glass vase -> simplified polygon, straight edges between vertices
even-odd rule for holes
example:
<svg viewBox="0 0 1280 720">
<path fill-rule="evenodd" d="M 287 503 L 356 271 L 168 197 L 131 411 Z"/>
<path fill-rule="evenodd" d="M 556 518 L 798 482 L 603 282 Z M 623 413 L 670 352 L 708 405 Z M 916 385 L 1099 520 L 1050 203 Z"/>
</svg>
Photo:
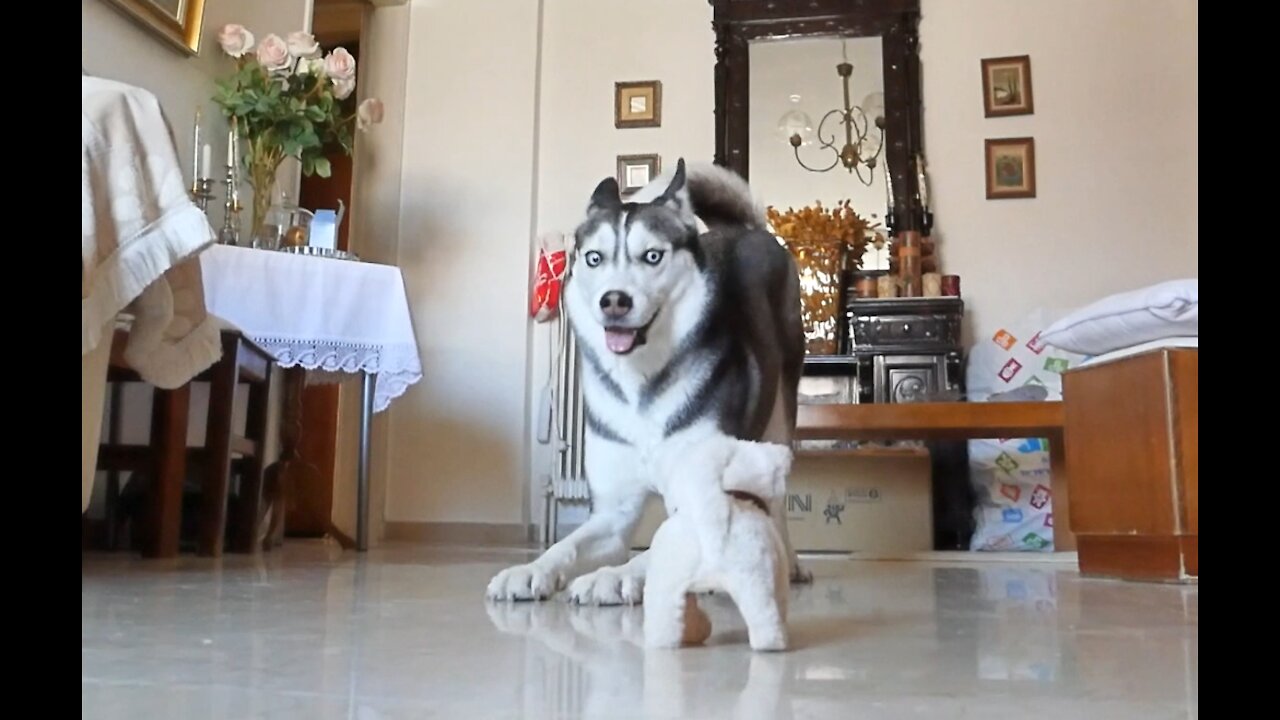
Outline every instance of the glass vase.
<svg viewBox="0 0 1280 720">
<path fill-rule="evenodd" d="M 247 159 L 249 182 L 253 189 L 252 216 L 250 243 L 252 247 L 275 249 L 279 243 L 279 228 L 273 228 L 267 224 L 268 214 L 275 196 L 277 171 L 283 159 L 280 153 L 255 149 Z"/>
</svg>

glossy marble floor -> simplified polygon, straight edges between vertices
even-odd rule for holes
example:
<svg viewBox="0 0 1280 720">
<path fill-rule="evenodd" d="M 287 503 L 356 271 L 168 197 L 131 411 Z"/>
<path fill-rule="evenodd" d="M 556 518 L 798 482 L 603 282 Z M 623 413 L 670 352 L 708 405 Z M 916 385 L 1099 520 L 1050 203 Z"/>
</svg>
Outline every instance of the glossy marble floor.
<svg viewBox="0 0 1280 720">
<path fill-rule="evenodd" d="M 1197 717 L 1197 588 L 1087 580 L 1063 564 L 882 562 L 821 559 L 809 562 L 817 581 L 792 592 L 792 652 L 762 656 L 748 651 L 741 621 L 723 598 L 704 601 L 716 628 L 708 647 L 646 653 L 639 645 L 641 608 L 577 608 L 560 602 L 491 605 L 481 597 L 493 572 L 528 555 L 525 551 L 390 547 L 359 557 L 322 543 L 291 542 L 283 551 L 254 559 L 146 561 L 120 556 L 86 556 L 82 571 L 82 706 L 84 718 L 280 718 L 380 720 L 386 718 L 692 718 L 781 718 L 1090 720 Z"/>
</svg>

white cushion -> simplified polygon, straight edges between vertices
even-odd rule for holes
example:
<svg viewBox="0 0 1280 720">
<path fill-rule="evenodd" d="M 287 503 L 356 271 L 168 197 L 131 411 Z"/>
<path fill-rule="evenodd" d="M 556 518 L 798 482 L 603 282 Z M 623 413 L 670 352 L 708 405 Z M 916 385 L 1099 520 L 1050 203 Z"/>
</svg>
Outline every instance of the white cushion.
<svg viewBox="0 0 1280 720">
<path fill-rule="evenodd" d="M 1069 351 L 1089 355 L 1098 355 L 1163 338 L 1198 336 L 1198 278 L 1170 281 L 1104 298 L 1072 313 L 1053 324 L 1040 335 L 1044 343 Z"/>
</svg>

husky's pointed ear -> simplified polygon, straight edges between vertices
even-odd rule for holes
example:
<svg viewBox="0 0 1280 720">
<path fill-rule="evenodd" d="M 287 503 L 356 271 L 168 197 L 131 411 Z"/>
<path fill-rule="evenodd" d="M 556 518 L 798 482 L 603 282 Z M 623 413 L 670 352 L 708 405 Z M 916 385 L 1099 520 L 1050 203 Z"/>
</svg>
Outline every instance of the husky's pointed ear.
<svg viewBox="0 0 1280 720">
<path fill-rule="evenodd" d="M 587 211 L 588 215 L 604 210 L 616 210 L 622 206 L 618 181 L 611 177 L 601 181 L 594 190 L 589 201 Z"/>
<path fill-rule="evenodd" d="M 676 170 L 667 188 L 652 204 L 666 207 L 676 212 L 687 226 L 696 228 L 696 218 L 692 208 L 687 181 L 685 160 L 681 157 L 677 163 Z"/>
</svg>

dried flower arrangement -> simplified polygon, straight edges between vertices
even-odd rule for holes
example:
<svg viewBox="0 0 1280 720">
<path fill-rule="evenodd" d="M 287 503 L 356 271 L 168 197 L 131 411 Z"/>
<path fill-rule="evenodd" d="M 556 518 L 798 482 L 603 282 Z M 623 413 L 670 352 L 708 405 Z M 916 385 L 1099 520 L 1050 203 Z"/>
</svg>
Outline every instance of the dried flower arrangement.
<svg viewBox="0 0 1280 720">
<path fill-rule="evenodd" d="M 833 354 L 837 352 L 842 270 L 860 268 L 867 241 L 868 221 L 857 214 L 847 199 L 828 209 L 818 200 L 814 205 L 780 212 L 770 205 L 765 213 L 769 224 L 795 258 L 800 275 L 802 302 L 802 317 L 805 329 L 807 352 L 811 354 Z"/>
</svg>

